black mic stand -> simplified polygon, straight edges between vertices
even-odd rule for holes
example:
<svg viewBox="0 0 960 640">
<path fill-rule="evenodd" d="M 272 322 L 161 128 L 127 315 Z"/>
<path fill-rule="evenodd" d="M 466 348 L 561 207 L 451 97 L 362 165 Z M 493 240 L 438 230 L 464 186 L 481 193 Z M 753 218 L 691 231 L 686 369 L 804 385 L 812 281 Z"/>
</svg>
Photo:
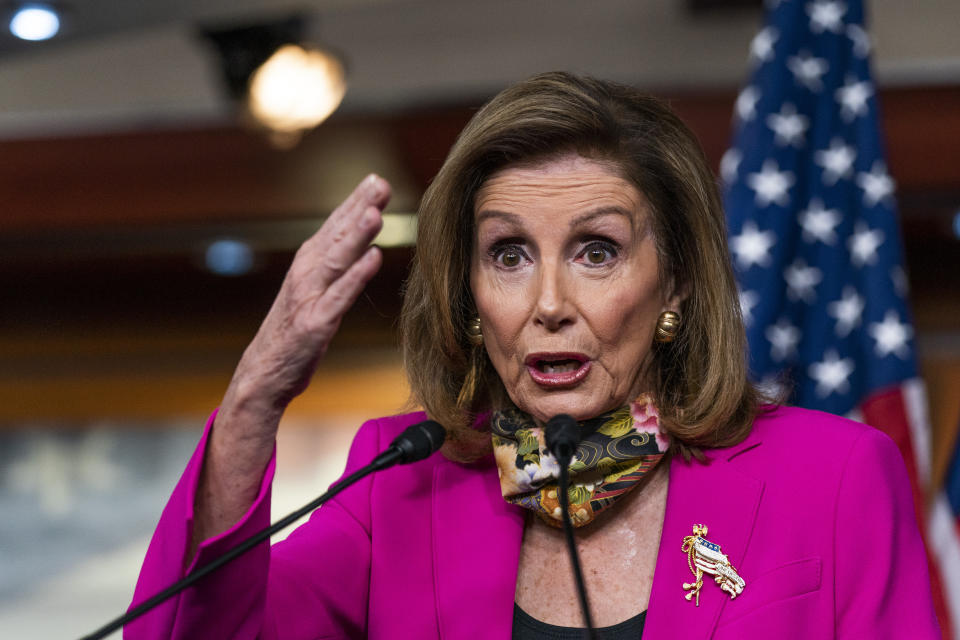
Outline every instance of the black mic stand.
<svg viewBox="0 0 960 640">
<path fill-rule="evenodd" d="M 565 414 L 561 414 L 550 419 L 546 427 L 546 443 L 549 449 L 557 459 L 559 470 L 558 496 L 566 542 L 575 580 L 577 593 L 588 639 L 597 640 L 598 636 L 593 623 L 574 536 L 572 523 L 569 511 L 569 467 L 576 445 L 580 441 L 579 427 L 573 418 Z"/>
<path fill-rule="evenodd" d="M 342 491 L 371 473 L 385 469 L 399 463 L 409 463 L 425 458 L 440 448 L 445 436 L 445 430 L 438 423 L 428 420 L 409 427 L 382 453 L 377 456 L 372 462 L 332 485 L 328 491 L 304 506 L 250 537 L 209 563 L 196 569 L 182 579 L 80 640 L 99 640 L 149 611 L 169 598 L 191 586 L 199 580 L 240 556 L 302 517 L 308 514 Z"/>
</svg>

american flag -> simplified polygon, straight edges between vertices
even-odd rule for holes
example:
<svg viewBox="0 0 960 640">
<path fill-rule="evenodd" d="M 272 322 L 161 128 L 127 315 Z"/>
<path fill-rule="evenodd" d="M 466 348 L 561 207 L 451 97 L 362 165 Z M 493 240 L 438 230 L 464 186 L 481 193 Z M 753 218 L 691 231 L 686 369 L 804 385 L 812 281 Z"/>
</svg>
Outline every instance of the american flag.
<svg viewBox="0 0 960 640">
<path fill-rule="evenodd" d="M 925 395 L 918 374 L 892 180 L 885 165 L 875 86 L 870 77 L 870 44 L 860 0 L 768 0 L 765 24 L 750 44 L 751 78 L 736 100 L 734 143 L 721 162 L 730 246 L 740 289 L 740 303 L 749 338 L 751 372 L 762 385 L 789 391 L 790 403 L 856 418 L 885 431 L 897 442 L 911 473 L 919 523 L 925 528 L 925 496 L 930 478 L 930 442 Z M 938 561 L 931 564 L 937 608 L 946 638 L 960 614 L 960 584 L 941 584 L 951 573 L 939 570 Z M 960 555 L 955 517 L 949 535 L 926 539 L 938 558 Z"/>
</svg>

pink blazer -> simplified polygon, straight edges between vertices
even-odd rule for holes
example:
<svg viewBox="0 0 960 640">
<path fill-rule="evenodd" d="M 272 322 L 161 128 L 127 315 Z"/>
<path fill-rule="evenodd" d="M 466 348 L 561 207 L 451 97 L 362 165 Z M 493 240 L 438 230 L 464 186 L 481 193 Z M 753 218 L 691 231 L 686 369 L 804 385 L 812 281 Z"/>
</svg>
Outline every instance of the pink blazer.
<svg viewBox="0 0 960 640">
<path fill-rule="evenodd" d="M 752 434 L 738 446 L 707 451 L 707 463 L 671 461 L 666 512 L 644 634 L 644 639 L 854 638 L 931 639 L 940 637 L 933 610 L 924 550 L 917 529 L 905 467 L 893 442 L 877 430 L 835 416 L 793 408 L 781 408 L 757 418 Z M 405 638 L 510 638 L 516 577 L 524 519 L 522 511 L 502 500 L 492 456 L 469 466 L 437 456 L 369 477 L 312 514 L 310 521 L 271 549 L 262 546 L 127 628 L 124 638 L 232 639 Z M 206 432 L 164 511 L 149 548 L 134 596 L 135 604 L 183 575 L 195 491 L 206 442 Z M 697 522 L 709 526 L 709 539 L 719 544 L 747 583 L 741 596 L 732 600 L 706 576 L 698 607 L 685 599 L 681 584 L 692 579 L 681 544 Z M 368 462 L 405 427 L 424 418 L 420 413 L 368 421 L 356 435 L 347 464 L 347 473 Z M 203 543 L 195 562 L 204 563 L 268 523 L 273 464 L 269 464 L 257 502 L 231 531 Z M 557 570 L 568 568 L 564 549 L 557 549 Z"/>
</svg>

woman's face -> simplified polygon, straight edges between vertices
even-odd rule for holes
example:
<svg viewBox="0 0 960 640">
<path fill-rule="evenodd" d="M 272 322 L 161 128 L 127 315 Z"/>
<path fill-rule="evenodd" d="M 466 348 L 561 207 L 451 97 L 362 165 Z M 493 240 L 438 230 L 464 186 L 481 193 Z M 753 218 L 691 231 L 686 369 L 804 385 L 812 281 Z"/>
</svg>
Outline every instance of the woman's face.
<svg viewBox="0 0 960 640">
<path fill-rule="evenodd" d="M 492 175 L 478 191 L 475 202 L 475 234 L 471 264 L 471 287 L 482 325 L 485 347 L 514 404 L 542 422 L 559 413 L 568 413 L 578 420 L 592 417 L 625 404 L 644 390 L 643 372 L 660 312 L 676 308 L 677 299 L 667 300 L 658 280 L 658 264 L 649 208 L 643 195 L 608 164 L 573 155 L 566 155 L 532 165 L 507 168 Z"/>
</svg>

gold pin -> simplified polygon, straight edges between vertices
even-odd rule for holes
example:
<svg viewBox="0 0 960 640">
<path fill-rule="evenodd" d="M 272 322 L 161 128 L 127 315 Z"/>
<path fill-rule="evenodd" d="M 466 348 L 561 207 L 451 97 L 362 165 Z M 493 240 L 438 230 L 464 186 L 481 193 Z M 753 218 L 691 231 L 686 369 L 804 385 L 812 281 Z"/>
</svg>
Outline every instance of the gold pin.
<svg viewBox="0 0 960 640">
<path fill-rule="evenodd" d="M 745 582 L 738 574 L 735 568 L 731 565 L 727 556 L 721 552 L 720 545 L 709 541 L 705 537 L 708 533 L 708 526 L 696 523 L 693 527 L 693 535 L 686 536 L 683 540 L 682 551 L 687 554 L 688 565 L 695 578 L 695 582 L 682 584 L 686 600 L 690 601 L 695 598 L 695 604 L 699 607 L 699 597 L 703 582 L 703 574 L 713 575 L 715 583 L 733 599 L 742 592 Z"/>
</svg>

